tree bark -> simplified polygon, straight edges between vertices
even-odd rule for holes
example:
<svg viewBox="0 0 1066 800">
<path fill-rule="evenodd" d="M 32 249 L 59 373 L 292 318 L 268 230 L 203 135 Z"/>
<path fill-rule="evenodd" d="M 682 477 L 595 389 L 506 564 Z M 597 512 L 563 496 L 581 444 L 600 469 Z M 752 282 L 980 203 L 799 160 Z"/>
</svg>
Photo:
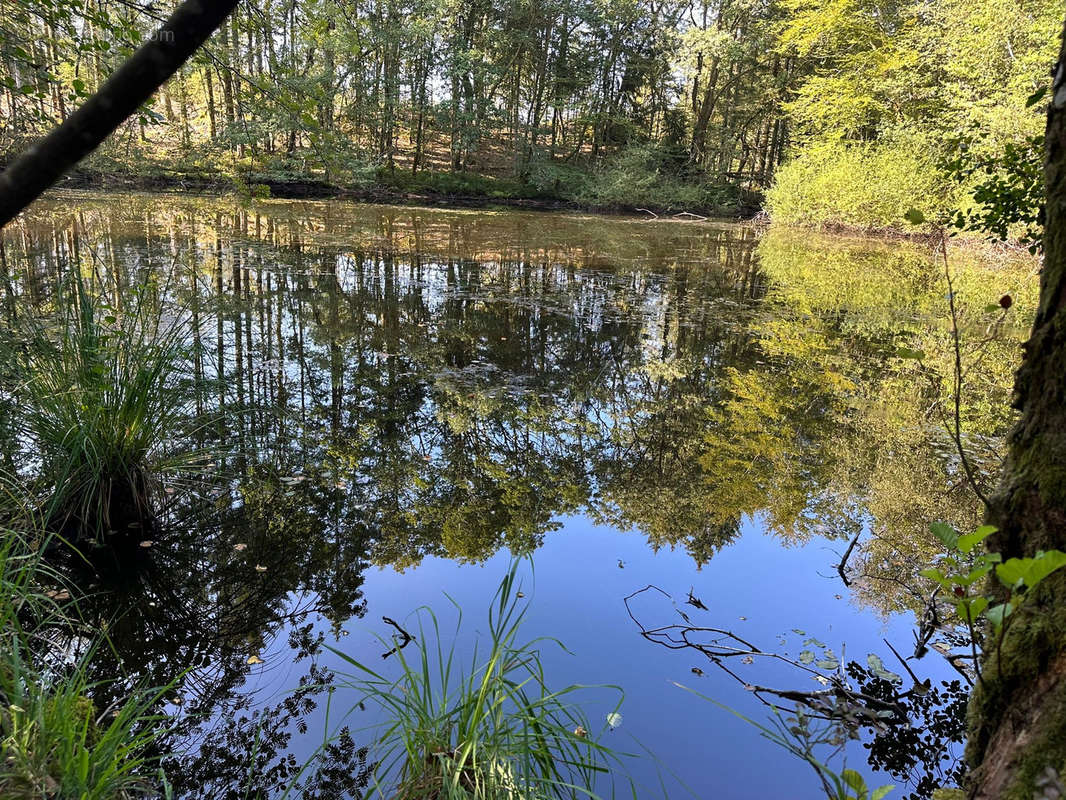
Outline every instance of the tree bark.
<svg viewBox="0 0 1066 800">
<path fill-rule="evenodd" d="M 68 170 L 97 147 L 161 87 L 222 23 L 237 4 L 238 0 L 185 0 L 151 40 L 137 50 L 100 89 L 58 127 L 19 156 L 0 176 L 0 229 L 61 177 Z"/>
<path fill-rule="evenodd" d="M 1053 96 L 1049 105 L 1045 141 L 1046 220 L 1039 306 L 1031 336 L 1026 344 L 1023 363 L 1016 376 L 1015 406 L 1022 412 L 1011 437 L 1003 481 L 990 503 L 989 521 L 1000 529 L 989 540 L 989 547 L 1006 558 L 1032 556 L 1039 550 L 1066 549 L 1066 38 L 1053 74 Z M 1048 780 L 1049 770 L 1066 777 L 1066 571 L 1061 570 L 1043 581 L 1015 614 L 1001 648 L 990 646 L 984 660 L 984 677 L 971 698 L 968 757 L 974 769 L 969 789 L 970 798 L 1005 800 L 1046 796 L 1038 782 Z"/>
</svg>

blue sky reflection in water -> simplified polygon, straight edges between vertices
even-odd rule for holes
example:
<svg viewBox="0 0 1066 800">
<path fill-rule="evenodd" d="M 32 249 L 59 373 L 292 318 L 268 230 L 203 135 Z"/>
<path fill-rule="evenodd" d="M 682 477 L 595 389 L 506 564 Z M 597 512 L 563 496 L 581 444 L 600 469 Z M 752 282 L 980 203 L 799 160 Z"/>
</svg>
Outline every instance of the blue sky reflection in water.
<svg viewBox="0 0 1066 800">
<path fill-rule="evenodd" d="M 468 630 L 480 624 L 512 550 L 533 550 L 536 576 L 526 636 L 557 636 L 575 655 L 545 653 L 551 683 L 614 683 L 627 691 L 618 741 L 637 737 L 701 797 L 817 797 L 814 775 L 737 719 L 670 684 L 682 682 L 762 720 L 763 712 L 747 692 L 691 653 L 672 652 L 641 639 L 621 599 L 651 582 L 683 601 L 690 587 L 710 610 L 682 606 L 695 623 L 730 629 L 761 647 L 798 653 L 809 636 L 862 663 L 871 651 L 900 673 L 881 637 L 910 653 L 911 612 L 923 603 L 918 573 L 938 552 L 926 525 L 937 518 L 971 528 L 981 517 L 939 418 L 951 351 L 939 274 L 922 248 L 710 223 L 651 222 L 549 214 L 456 212 L 351 205 L 78 195 L 43 203 L 5 243 L 16 294 L 46 307 L 53 282 L 76 264 L 116 307 L 136 296 L 188 321 L 192 386 L 188 440 L 172 444 L 212 451 L 209 469 L 171 481 L 162 529 L 132 582 L 99 594 L 89 613 L 107 621 L 123 664 L 96 663 L 102 677 L 118 669 L 158 684 L 178 677 L 185 725 L 175 743 L 179 795 L 239 796 L 256 747 L 267 795 L 285 781 L 322 731 L 324 695 L 287 693 L 323 677 L 309 668 L 318 635 L 378 662 L 382 614 L 400 620 L 424 603 L 447 615 L 446 590 L 463 606 Z M 992 474 L 1009 417 L 1010 375 L 1036 292 L 1027 264 L 988 264 L 964 253 L 956 262 L 962 330 L 977 342 L 988 328 L 987 305 L 1009 291 L 1016 301 L 962 395 L 970 457 L 983 474 Z M 841 551 L 863 529 L 868 536 L 848 565 L 857 583 L 847 590 L 834 572 Z M 647 596 L 639 604 L 649 625 L 678 621 L 670 604 Z M 922 677 L 950 674 L 934 653 L 921 662 Z M 632 767 L 644 783 L 655 784 L 652 761 Z M 796 680 L 792 671 L 761 670 L 767 682 Z M 0 423 L 0 442 L 33 468 Z M 357 741 L 340 761 L 359 764 Z"/>
<path fill-rule="evenodd" d="M 660 777 L 681 797 L 686 794 L 668 773 L 672 770 L 699 798 L 798 798 L 819 796 L 819 786 L 809 767 L 760 737 L 756 729 L 672 684 L 674 680 L 716 698 L 762 722 L 765 712 L 742 688 L 709 665 L 699 653 L 671 651 L 642 640 L 626 613 L 622 598 L 649 583 L 668 589 L 681 604 L 690 588 L 710 609 L 705 612 L 681 605 L 695 623 L 730 629 L 768 650 L 777 646 L 780 634 L 788 637 L 786 650 L 797 656 L 804 638 L 815 636 L 839 653 L 844 642 L 847 656 L 863 661 L 869 651 L 889 655 L 881 637 L 907 647 L 913 626 L 911 614 L 897 615 L 883 623 L 849 603 L 833 569 L 842 543 L 818 539 L 790 549 L 762 533 L 758 520 L 744 520 L 741 538 L 699 571 L 684 551 L 664 549 L 654 553 L 636 532 L 623 533 L 572 517 L 536 552 L 534 581 L 525 578 L 530 608 L 523 636 L 556 636 L 572 650 L 570 655 L 545 645 L 545 668 L 557 688 L 573 683 L 621 685 L 626 691 L 622 726 L 606 737 L 623 751 L 638 752 L 633 736 L 655 754 L 661 763 L 645 758 L 628 762 L 631 774 L 651 796 L 661 796 Z M 452 614 L 440 595 L 446 591 L 464 608 L 464 632 L 484 631 L 487 603 L 508 566 L 509 556 L 502 552 L 482 565 L 463 565 L 433 557 L 403 574 L 387 569 L 367 571 L 364 589 L 371 599 L 366 619 L 349 624 L 338 646 L 378 668 L 381 648 L 371 632 L 388 633 L 379 616 L 395 616 L 427 604 L 451 622 Z M 588 714 L 599 723 L 613 707 L 614 693 L 590 689 Z M 647 624 L 679 621 L 670 603 L 648 598 Z M 750 675 L 783 677 L 782 685 L 805 686 L 791 670 L 770 670 L 752 665 Z M 868 773 L 861 751 L 855 749 L 849 765 Z M 949 678 L 950 668 L 933 669 L 932 676 Z M 694 666 L 704 670 L 703 678 L 690 671 Z M 326 658 L 343 671 L 344 663 Z"/>
</svg>

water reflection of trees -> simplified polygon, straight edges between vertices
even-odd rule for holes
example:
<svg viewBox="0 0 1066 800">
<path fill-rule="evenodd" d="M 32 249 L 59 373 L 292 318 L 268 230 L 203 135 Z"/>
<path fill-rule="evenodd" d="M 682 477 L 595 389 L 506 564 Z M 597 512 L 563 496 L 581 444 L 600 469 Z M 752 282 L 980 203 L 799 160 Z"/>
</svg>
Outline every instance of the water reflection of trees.
<svg viewBox="0 0 1066 800">
<path fill-rule="evenodd" d="M 750 228 L 604 222 L 539 215 L 477 215 L 311 204 L 270 204 L 257 210 L 190 201 L 132 202 L 121 208 L 90 205 L 73 216 L 60 204 L 8 232 L 3 266 L 11 306 L 47 304 L 50 283 L 67 270 L 80 269 L 127 298 L 134 286 L 189 319 L 200 414 L 216 422 L 200 431 L 198 444 L 219 453 L 211 476 L 196 478 L 197 493 L 181 492 L 133 593 L 141 593 L 111 628 L 129 672 L 165 682 L 187 667 L 184 736 L 210 743 L 184 772 L 224 796 L 227 779 L 237 786 L 259 721 L 268 729 L 266 782 L 287 775 L 294 708 L 254 712 L 240 695 L 250 655 L 287 630 L 297 659 L 317 647 L 316 616 L 338 625 L 362 611 L 361 574 L 367 562 L 407 567 L 432 554 L 479 562 L 502 547 L 531 551 L 570 513 L 645 534 L 652 547 L 684 547 L 700 565 L 737 536 L 742 518 L 755 517 L 787 543 L 818 533 L 849 537 L 866 523 L 876 535 L 854 563 L 862 596 L 882 609 L 915 602 L 913 577 L 928 557 L 925 524 L 934 518 L 966 525 L 978 512 L 932 414 L 945 391 L 914 365 L 893 357 L 900 344 L 926 350 L 928 370 L 949 352 L 937 301 L 942 289 L 923 252 L 837 245 L 770 234 L 757 244 Z M 1006 335 L 966 408 L 967 429 L 991 438 L 1004 428 L 998 395 L 1009 385 L 1011 335 Z M 958 284 L 972 294 L 971 322 L 978 327 L 985 293 L 998 298 L 1017 271 L 990 272 L 967 262 Z M 225 708 L 248 712 L 249 725 L 221 721 Z M 333 755 L 352 766 L 362 754 L 350 747 Z M 1021 317 L 1029 296 L 1014 289 Z M 110 599 L 95 612 L 111 620 Z"/>
</svg>

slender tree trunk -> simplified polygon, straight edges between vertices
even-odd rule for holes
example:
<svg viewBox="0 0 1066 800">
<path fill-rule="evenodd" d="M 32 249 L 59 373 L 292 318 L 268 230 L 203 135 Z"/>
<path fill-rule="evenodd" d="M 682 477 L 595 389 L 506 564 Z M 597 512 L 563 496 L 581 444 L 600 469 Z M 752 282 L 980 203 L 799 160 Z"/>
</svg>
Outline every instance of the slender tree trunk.
<svg viewBox="0 0 1066 800">
<path fill-rule="evenodd" d="M 1044 262 L 1037 315 L 1016 380 L 1016 406 L 1022 413 L 1010 440 L 1008 460 L 1000 488 L 991 501 L 989 521 L 1000 529 L 989 541 L 989 548 L 1006 558 L 1032 556 L 1041 549 L 1066 549 L 1066 276 L 1066 40 L 1054 76 L 1046 129 L 1045 176 L 1047 194 Z M 1059 571 L 1043 581 L 1015 614 L 1001 648 L 990 648 L 984 659 L 984 678 L 971 699 L 968 757 L 974 769 L 969 796 L 986 800 L 1059 797 L 1037 789 L 1048 768 L 1066 776 L 1066 571 Z"/>
</svg>

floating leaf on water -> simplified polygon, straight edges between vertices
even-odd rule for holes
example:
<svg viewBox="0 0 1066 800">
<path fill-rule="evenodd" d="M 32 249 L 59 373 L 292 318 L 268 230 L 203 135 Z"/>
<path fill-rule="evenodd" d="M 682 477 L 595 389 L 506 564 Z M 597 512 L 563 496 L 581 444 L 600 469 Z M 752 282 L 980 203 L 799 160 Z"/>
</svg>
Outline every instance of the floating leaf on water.
<svg viewBox="0 0 1066 800">
<path fill-rule="evenodd" d="M 703 671 L 698 667 L 695 667 L 691 668 L 692 673 L 693 673 L 699 676 L 703 676 Z"/>
<path fill-rule="evenodd" d="M 618 728 L 622 723 L 622 715 L 616 712 L 611 712 L 606 715 L 606 720 L 608 725 L 612 730 Z"/>
<path fill-rule="evenodd" d="M 809 650 L 803 650 L 799 655 L 799 663 L 807 665 L 813 662 L 815 657 L 813 652 Z"/>
<path fill-rule="evenodd" d="M 868 655 L 867 662 L 871 670 L 878 678 L 893 683 L 901 683 L 902 679 L 899 675 L 886 669 L 880 657 L 872 653 Z"/>
<path fill-rule="evenodd" d="M 796 635 L 804 636 L 806 635 L 805 631 L 801 630 L 797 628 L 792 628 L 792 632 L 798 634 Z"/>
<path fill-rule="evenodd" d="M 579 724 L 574 730 L 574 735 L 579 738 L 587 738 L 587 731 Z"/>
<path fill-rule="evenodd" d="M 266 663 L 257 655 L 253 654 L 248 657 L 246 661 L 246 665 L 253 665 Z"/>
<path fill-rule="evenodd" d="M 824 686 L 829 685 L 829 680 L 821 675 L 816 675 L 812 678 Z"/>
<path fill-rule="evenodd" d="M 821 669 L 830 670 L 836 670 L 840 667 L 839 661 L 834 658 L 825 658 L 816 662 L 816 666 Z"/>
</svg>

